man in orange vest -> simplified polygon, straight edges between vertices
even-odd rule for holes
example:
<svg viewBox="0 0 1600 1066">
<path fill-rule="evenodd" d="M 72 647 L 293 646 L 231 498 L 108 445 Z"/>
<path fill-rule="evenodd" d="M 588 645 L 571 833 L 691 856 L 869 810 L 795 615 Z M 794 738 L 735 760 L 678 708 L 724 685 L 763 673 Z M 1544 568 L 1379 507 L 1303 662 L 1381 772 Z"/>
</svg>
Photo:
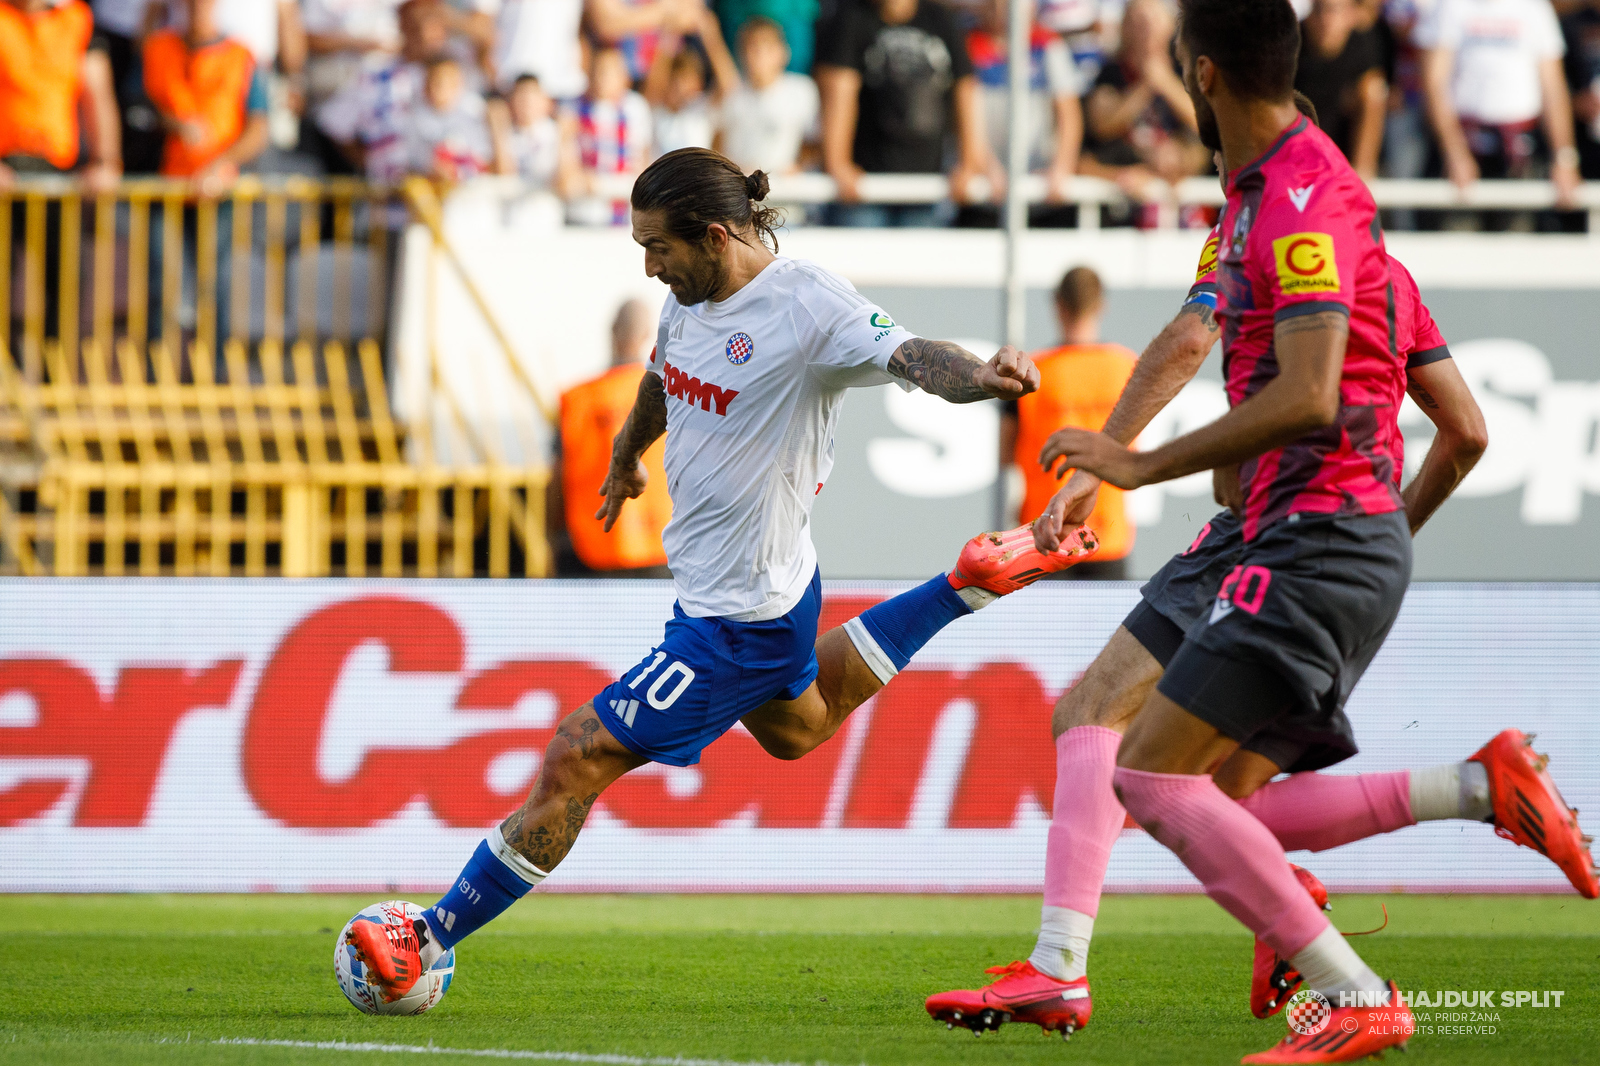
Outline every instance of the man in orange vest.
<svg viewBox="0 0 1600 1066">
<path fill-rule="evenodd" d="M 94 18 L 87 3 L 77 0 L 0 0 L 0 191 L 12 188 L 18 175 L 64 173 L 84 164 L 78 173 L 86 193 L 97 194 L 113 188 L 121 176 L 120 129 L 108 56 L 94 33 Z M 45 335 L 59 337 L 60 233 L 60 204 L 49 203 L 45 218 Z M 12 203 L 10 247 L 0 252 L 14 257 L 27 243 L 26 205 L 20 200 Z M 20 351 L 21 308 L 13 304 L 14 322 L 0 324 L 0 338 L 11 336 L 13 350 Z M 80 138 L 88 141 L 88 160 L 80 160 Z M 84 232 L 93 232 L 92 218 L 84 220 Z"/>
<path fill-rule="evenodd" d="M 565 391 L 560 400 L 560 421 L 547 505 L 548 524 L 560 576 L 671 578 L 661 537 L 672 510 L 663 466 L 665 437 L 655 442 L 642 457 L 650 477 L 644 494 L 631 502 L 608 533 L 594 516 L 598 503 L 597 493 L 609 470 L 613 443 L 635 401 L 654 331 L 655 323 L 644 302 L 630 299 L 621 306 L 612 327 L 612 366 L 605 374 Z"/>
<path fill-rule="evenodd" d="M 1026 487 L 1019 519 L 1026 524 L 1041 514 L 1062 483 L 1039 467 L 1038 456 L 1047 438 L 1058 429 L 1069 426 L 1097 431 L 1103 426 L 1129 378 L 1138 357 L 1122 345 L 1099 343 L 1099 333 L 1105 303 L 1102 282 L 1092 269 L 1082 266 L 1068 270 L 1056 289 L 1055 300 L 1063 344 L 1033 356 L 1042 378 L 1039 390 L 1007 405 L 1001 420 L 1001 458 L 1020 470 Z M 1127 515 L 1123 490 L 1105 486 L 1086 524 L 1099 535 L 1101 547 L 1092 560 L 1051 576 L 1066 579 L 1121 579 L 1126 577 L 1126 559 L 1134 542 L 1134 528 Z"/>
<path fill-rule="evenodd" d="M 160 171 L 163 176 L 192 178 L 202 196 L 216 196 L 236 179 L 240 168 L 264 151 L 268 138 L 268 101 L 265 80 L 246 44 L 222 35 L 216 19 L 216 0 L 187 0 L 189 26 L 181 33 L 169 29 L 152 33 L 146 40 L 143 53 L 145 88 L 168 130 Z"/>
</svg>

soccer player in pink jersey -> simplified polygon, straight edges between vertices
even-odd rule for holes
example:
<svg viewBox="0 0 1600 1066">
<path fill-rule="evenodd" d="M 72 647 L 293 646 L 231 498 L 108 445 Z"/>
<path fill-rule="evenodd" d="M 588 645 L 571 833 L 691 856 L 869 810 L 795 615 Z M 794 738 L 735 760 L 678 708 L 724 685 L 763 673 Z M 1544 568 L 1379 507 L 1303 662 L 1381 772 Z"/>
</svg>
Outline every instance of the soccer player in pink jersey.
<svg viewBox="0 0 1600 1066">
<path fill-rule="evenodd" d="M 1188 631 L 1121 743 L 1113 782 L 1130 815 L 1177 854 L 1215 898 L 1304 976 L 1307 986 L 1335 1004 L 1328 1026 L 1300 1033 L 1247 1062 L 1349 1062 L 1407 1039 L 1406 1010 L 1397 1003 L 1370 1006 L 1392 990 L 1347 945 L 1296 879 L 1270 826 L 1271 809 L 1234 803 L 1208 773 L 1265 730 L 1318 740 L 1300 755 L 1310 770 L 1340 760 L 1355 749 L 1341 706 L 1394 622 L 1410 574 L 1410 530 L 1397 476 L 1400 458 L 1396 410 L 1407 383 L 1398 343 L 1393 279 L 1370 195 L 1330 140 L 1295 111 L 1291 90 L 1299 30 L 1282 0 L 1185 0 L 1178 49 L 1205 141 L 1223 152 L 1230 176 L 1228 203 L 1218 230 L 1218 287 L 1230 412 L 1213 424 L 1145 454 L 1103 434 L 1063 430 L 1050 458 L 1128 488 L 1238 463 L 1242 546 L 1206 617 Z"/>
</svg>

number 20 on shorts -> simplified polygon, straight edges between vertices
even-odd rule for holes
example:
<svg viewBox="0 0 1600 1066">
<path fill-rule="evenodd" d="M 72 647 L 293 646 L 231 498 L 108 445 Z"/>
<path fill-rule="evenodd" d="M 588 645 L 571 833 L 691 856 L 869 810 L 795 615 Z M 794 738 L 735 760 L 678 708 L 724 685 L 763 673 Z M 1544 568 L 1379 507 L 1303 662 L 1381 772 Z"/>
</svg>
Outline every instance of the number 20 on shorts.
<svg viewBox="0 0 1600 1066">
<path fill-rule="evenodd" d="M 1218 600 L 1225 602 L 1231 601 L 1234 606 L 1253 615 L 1259 612 L 1273 575 L 1268 568 L 1257 565 L 1235 566 L 1222 583 L 1219 591 Z"/>
<path fill-rule="evenodd" d="M 646 699 L 650 706 L 658 710 L 668 710 L 680 697 L 696 677 L 694 671 L 682 662 L 675 660 L 657 675 L 646 691 Z M 660 667 L 667 657 L 665 652 L 657 651 L 651 663 L 628 684 L 629 690 L 635 690 Z M 666 691 L 675 679 L 677 684 Z"/>
</svg>

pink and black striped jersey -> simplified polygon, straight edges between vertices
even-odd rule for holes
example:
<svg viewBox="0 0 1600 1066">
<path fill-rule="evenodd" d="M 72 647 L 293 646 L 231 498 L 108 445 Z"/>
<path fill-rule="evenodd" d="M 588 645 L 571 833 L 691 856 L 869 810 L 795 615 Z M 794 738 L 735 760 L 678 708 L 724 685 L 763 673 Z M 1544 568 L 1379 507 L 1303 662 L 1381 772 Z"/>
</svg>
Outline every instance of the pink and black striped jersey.
<svg viewBox="0 0 1600 1066">
<path fill-rule="evenodd" d="M 1231 406 L 1240 404 L 1279 374 L 1273 335 L 1277 323 L 1296 316 L 1325 312 L 1347 314 L 1350 324 L 1336 422 L 1240 464 L 1240 481 L 1244 496 L 1243 534 L 1247 540 L 1289 515 L 1360 515 L 1388 513 L 1403 508 L 1398 483 L 1403 448 L 1396 418 L 1405 387 L 1406 354 L 1399 328 L 1396 290 L 1374 203 L 1368 189 L 1329 137 L 1301 117 L 1260 157 L 1231 176 L 1225 210 L 1219 222 L 1216 279 L 1223 345 L 1224 377 Z"/>
</svg>

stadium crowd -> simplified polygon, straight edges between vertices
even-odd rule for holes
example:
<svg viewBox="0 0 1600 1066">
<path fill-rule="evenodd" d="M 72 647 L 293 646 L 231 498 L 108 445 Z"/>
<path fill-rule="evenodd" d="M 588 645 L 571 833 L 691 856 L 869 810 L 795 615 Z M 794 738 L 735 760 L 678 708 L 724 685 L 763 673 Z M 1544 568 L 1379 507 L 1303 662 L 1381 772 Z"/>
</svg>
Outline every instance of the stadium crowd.
<svg viewBox="0 0 1600 1066">
<path fill-rule="evenodd" d="M 0 185 L 16 174 L 76 171 L 89 189 L 105 189 L 123 173 L 191 178 L 202 193 L 220 192 L 241 171 L 363 175 L 383 183 L 414 173 L 452 181 L 482 173 L 514 175 L 566 197 L 571 221 L 606 225 L 622 220 L 625 206 L 592 195 L 596 175 L 635 173 L 661 153 L 690 145 L 720 148 L 743 167 L 778 174 L 820 169 L 837 181 L 838 200 L 811 220 L 844 225 L 996 224 L 997 209 L 967 202 L 980 175 L 991 198 L 1005 185 L 1007 70 L 1006 0 L 91 0 L 0 0 Z M 1582 177 L 1600 178 L 1600 0 L 1289 0 L 1304 18 L 1299 83 L 1359 172 L 1367 176 L 1548 179 L 1565 201 Z M 1211 169 L 1173 60 L 1171 0 L 1039 0 L 1030 42 L 1030 168 L 1046 177 L 1052 203 L 1035 206 L 1034 223 L 1070 222 L 1066 182 L 1077 173 L 1115 180 L 1134 204 L 1120 223 L 1152 225 L 1172 182 Z M 860 202 L 860 177 L 872 173 L 948 173 L 952 203 L 893 205 Z"/>
</svg>

